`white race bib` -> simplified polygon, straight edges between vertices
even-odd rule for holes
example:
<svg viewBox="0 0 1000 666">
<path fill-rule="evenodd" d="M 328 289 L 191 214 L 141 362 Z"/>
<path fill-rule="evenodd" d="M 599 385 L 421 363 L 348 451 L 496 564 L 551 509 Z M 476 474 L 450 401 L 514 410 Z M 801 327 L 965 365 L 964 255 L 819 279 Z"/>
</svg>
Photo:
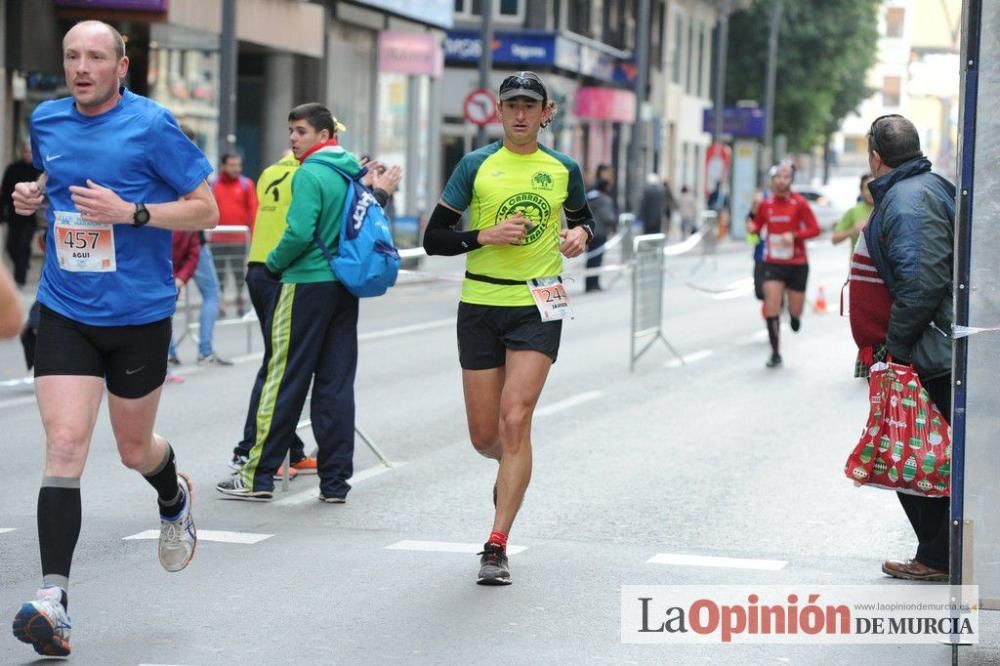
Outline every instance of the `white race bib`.
<svg viewBox="0 0 1000 666">
<path fill-rule="evenodd" d="M 62 270 L 73 272 L 116 272 L 116 258 L 113 225 L 95 223 L 84 221 L 79 213 L 64 211 L 55 211 L 55 243 L 59 265 Z"/>
<path fill-rule="evenodd" d="M 556 321 L 572 316 L 568 295 L 565 290 L 560 276 L 534 279 L 527 282 L 543 322 Z"/>
<path fill-rule="evenodd" d="M 785 260 L 793 258 L 795 249 L 794 242 L 791 244 L 785 244 L 784 240 L 778 235 L 777 237 L 768 237 L 768 257 L 774 259 Z"/>
</svg>

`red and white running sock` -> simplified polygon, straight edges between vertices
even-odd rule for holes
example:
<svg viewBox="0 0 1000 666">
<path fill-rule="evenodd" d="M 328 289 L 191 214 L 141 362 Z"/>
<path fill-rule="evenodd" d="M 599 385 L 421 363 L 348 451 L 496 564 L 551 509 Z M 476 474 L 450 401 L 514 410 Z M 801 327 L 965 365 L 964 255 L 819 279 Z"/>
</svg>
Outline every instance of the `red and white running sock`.
<svg viewBox="0 0 1000 666">
<path fill-rule="evenodd" d="M 488 543 L 492 543 L 501 546 L 505 551 L 507 545 L 508 535 L 497 531 L 492 531 L 488 540 Z"/>
</svg>

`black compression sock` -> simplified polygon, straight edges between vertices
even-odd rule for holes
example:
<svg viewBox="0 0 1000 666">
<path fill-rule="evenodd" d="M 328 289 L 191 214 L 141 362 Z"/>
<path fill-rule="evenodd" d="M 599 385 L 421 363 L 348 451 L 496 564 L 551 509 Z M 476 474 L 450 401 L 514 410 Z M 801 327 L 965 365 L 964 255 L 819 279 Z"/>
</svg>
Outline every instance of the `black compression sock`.
<svg viewBox="0 0 1000 666">
<path fill-rule="evenodd" d="M 779 354 L 780 330 L 780 321 L 779 317 L 766 317 L 766 323 L 769 340 L 774 354 Z"/>
<path fill-rule="evenodd" d="M 58 586 L 65 591 L 67 587 L 74 550 L 79 536 L 82 519 L 80 484 L 79 478 L 55 477 L 44 477 L 39 493 L 37 508 L 37 522 L 39 538 L 39 546 L 44 584 Z M 67 606 L 68 602 L 64 595 L 62 602 Z"/>
<path fill-rule="evenodd" d="M 167 516 L 176 514 L 183 498 L 178 484 L 174 452 L 168 443 L 166 445 L 166 451 L 164 459 L 154 472 L 143 477 L 157 490 L 159 506 L 162 514 Z"/>
</svg>

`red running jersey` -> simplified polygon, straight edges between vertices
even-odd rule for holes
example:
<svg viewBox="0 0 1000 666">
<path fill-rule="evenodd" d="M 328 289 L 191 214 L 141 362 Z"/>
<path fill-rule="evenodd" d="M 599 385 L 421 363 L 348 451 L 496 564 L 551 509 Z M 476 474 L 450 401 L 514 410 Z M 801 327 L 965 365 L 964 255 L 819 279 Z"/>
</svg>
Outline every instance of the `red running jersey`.
<svg viewBox="0 0 1000 666">
<path fill-rule="evenodd" d="M 773 196 L 761 202 L 753 221 L 749 226 L 754 233 L 760 233 L 764 241 L 764 261 L 779 264 L 804 265 L 808 262 L 806 253 L 805 240 L 819 235 L 820 231 L 817 221 L 807 201 L 800 194 L 790 193 L 787 197 Z M 780 243 L 778 236 L 790 232 L 795 233 L 794 245 L 790 246 Z"/>
</svg>

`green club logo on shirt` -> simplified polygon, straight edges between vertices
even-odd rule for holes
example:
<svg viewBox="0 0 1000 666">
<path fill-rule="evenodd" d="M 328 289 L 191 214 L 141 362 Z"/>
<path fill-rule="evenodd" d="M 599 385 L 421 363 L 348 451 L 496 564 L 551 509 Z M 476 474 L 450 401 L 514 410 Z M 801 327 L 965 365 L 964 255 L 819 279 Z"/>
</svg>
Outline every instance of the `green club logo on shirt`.
<svg viewBox="0 0 1000 666">
<path fill-rule="evenodd" d="M 531 176 L 531 181 L 532 187 L 537 190 L 538 189 L 549 191 L 553 190 L 554 182 L 552 177 L 549 173 L 543 172 L 537 172 Z"/>
<path fill-rule="evenodd" d="M 540 196 L 531 192 L 523 192 L 510 197 L 499 206 L 495 224 L 521 213 L 528 222 L 526 226 L 527 234 L 521 245 L 528 245 L 538 240 L 542 235 L 551 213 L 551 205 L 547 200 Z"/>
</svg>

